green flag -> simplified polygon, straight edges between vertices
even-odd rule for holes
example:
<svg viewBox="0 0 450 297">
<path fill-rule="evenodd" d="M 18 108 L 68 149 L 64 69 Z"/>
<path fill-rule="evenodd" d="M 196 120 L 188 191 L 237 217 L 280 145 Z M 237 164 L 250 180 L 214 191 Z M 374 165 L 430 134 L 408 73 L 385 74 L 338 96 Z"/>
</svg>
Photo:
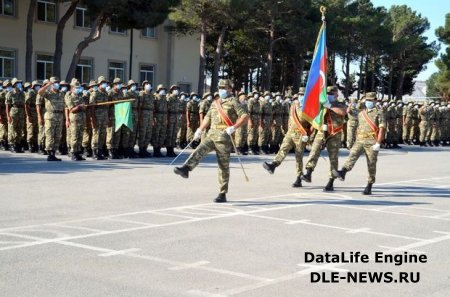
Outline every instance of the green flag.
<svg viewBox="0 0 450 297">
<path fill-rule="evenodd" d="M 114 107 L 115 111 L 115 131 L 117 132 L 120 128 L 123 125 L 127 126 L 132 132 L 133 130 L 133 121 L 131 109 L 131 102 L 126 102 L 122 103 L 116 103 Z"/>
</svg>

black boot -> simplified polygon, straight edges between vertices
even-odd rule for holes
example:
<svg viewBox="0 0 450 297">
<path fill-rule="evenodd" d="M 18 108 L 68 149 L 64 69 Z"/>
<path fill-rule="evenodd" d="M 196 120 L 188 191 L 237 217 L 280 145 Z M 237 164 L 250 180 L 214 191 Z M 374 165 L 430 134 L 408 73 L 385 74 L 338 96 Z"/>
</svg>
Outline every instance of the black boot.
<svg viewBox="0 0 450 297">
<path fill-rule="evenodd" d="M 430 139 L 428 142 L 428 146 L 433 147 L 433 145 Z"/>
<path fill-rule="evenodd" d="M 14 149 L 13 149 L 15 153 L 24 153 L 24 152 L 21 147 L 20 145 L 14 145 Z"/>
<path fill-rule="evenodd" d="M 259 155 L 259 153 L 258 146 L 251 146 L 251 154 L 254 155 Z"/>
<path fill-rule="evenodd" d="M 69 153 L 70 155 L 71 160 L 74 161 L 78 161 L 77 158 L 78 160 L 77 155 L 77 153 L 75 152 L 73 153 Z"/>
<path fill-rule="evenodd" d="M 224 193 L 219 193 L 219 194 L 214 200 L 215 203 L 223 203 L 227 202 L 226 198 L 226 194 Z"/>
<path fill-rule="evenodd" d="M 135 159 L 133 158 L 138 158 L 138 154 L 135 154 L 137 153 L 133 150 L 135 149 L 131 147 L 129 148 L 128 149 L 129 154 L 128 152 L 129 156 L 129 158 Z"/>
<path fill-rule="evenodd" d="M 372 185 L 373 185 L 372 183 L 368 183 L 363 192 L 363 195 L 371 195 L 372 193 Z"/>
<path fill-rule="evenodd" d="M 138 152 L 139 158 L 146 158 L 146 150 L 143 148 L 139 148 L 139 154 Z"/>
<path fill-rule="evenodd" d="M 302 187 L 302 181 L 301 176 L 298 176 L 294 183 L 293 182 L 292 187 L 296 188 L 298 187 Z"/>
<path fill-rule="evenodd" d="M 92 157 L 93 156 L 93 152 L 91 148 L 89 147 L 87 148 L 86 149 L 86 157 Z"/>
<path fill-rule="evenodd" d="M 53 150 L 47 151 L 48 154 L 47 161 L 61 161 L 61 159 L 60 159 L 55 156 L 55 151 Z"/>
<path fill-rule="evenodd" d="M 329 192 L 334 191 L 333 182 L 334 184 L 334 178 L 330 178 L 326 186 L 324 187 L 323 191 L 325 192 Z"/>
<path fill-rule="evenodd" d="M 43 155 L 48 155 L 48 153 L 45 149 L 43 145 L 40 145 L 39 148 L 39 153 Z"/>
<path fill-rule="evenodd" d="M 434 146 L 438 147 L 440 145 L 440 141 L 439 140 L 435 140 L 434 142 Z"/>
<path fill-rule="evenodd" d="M 102 150 L 102 154 L 106 159 L 110 159 L 111 158 L 110 151 L 112 151 L 108 149 L 104 149 Z"/>
<path fill-rule="evenodd" d="M 274 172 L 275 170 L 278 165 L 273 162 L 269 163 L 268 162 L 264 162 L 263 165 L 264 169 L 266 169 L 270 174 L 274 174 Z"/>
<path fill-rule="evenodd" d="M 92 158 L 96 160 L 105 160 L 105 159 L 101 153 L 99 149 L 95 149 L 93 153 L 93 154 Z"/>
<path fill-rule="evenodd" d="M 154 151 L 153 155 L 154 157 L 159 158 L 163 157 L 163 155 L 161 153 L 161 148 L 159 147 L 154 147 Z"/>
<path fill-rule="evenodd" d="M 308 183 L 311 183 L 312 179 L 312 174 L 313 170 L 311 169 L 307 169 L 307 173 L 301 176 L 301 179 Z"/>
<path fill-rule="evenodd" d="M 119 157 L 117 153 L 117 150 L 115 149 L 111 149 L 110 151 L 109 149 L 109 154 L 111 157 L 111 159 L 119 159 Z"/>
<path fill-rule="evenodd" d="M 76 152 L 74 153 L 76 157 L 76 161 L 85 161 L 86 159 L 82 156 L 82 152 Z"/>
<path fill-rule="evenodd" d="M 177 155 L 174 151 L 174 148 L 172 147 L 167 147 L 167 152 L 166 156 L 169 157 L 177 157 Z"/>
<path fill-rule="evenodd" d="M 346 174 L 348 171 L 349 170 L 345 168 L 341 168 L 343 169 L 337 171 L 335 170 L 332 171 L 332 174 L 333 178 L 337 178 L 342 181 L 346 180 L 345 179 Z"/>
<path fill-rule="evenodd" d="M 190 169 L 185 165 L 184 165 L 180 167 L 175 167 L 174 169 L 174 173 L 178 175 L 179 175 L 184 178 L 188 178 L 189 177 L 189 173 Z"/>
</svg>

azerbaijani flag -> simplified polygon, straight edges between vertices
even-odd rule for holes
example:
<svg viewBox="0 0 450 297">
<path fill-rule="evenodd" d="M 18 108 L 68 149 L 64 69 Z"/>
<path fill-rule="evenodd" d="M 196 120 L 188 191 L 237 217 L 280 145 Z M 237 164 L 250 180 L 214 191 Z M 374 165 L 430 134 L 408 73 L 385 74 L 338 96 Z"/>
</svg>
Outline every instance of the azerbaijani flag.
<svg viewBox="0 0 450 297">
<path fill-rule="evenodd" d="M 327 59 L 326 36 L 326 27 L 325 22 L 323 22 L 316 43 L 312 62 L 306 86 L 305 94 L 302 100 L 302 116 L 309 122 L 310 122 L 315 129 L 322 130 L 322 126 L 325 112 L 323 104 L 327 102 Z"/>
</svg>

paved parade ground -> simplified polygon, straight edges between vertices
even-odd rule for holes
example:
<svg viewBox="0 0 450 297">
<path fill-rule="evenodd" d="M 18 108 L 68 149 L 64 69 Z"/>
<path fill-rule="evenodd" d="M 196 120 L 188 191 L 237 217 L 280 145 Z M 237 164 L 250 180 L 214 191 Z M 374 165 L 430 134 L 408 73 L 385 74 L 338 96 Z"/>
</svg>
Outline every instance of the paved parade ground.
<svg viewBox="0 0 450 297">
<path fill-rule="evenodd" d="M 211 201 L 217 194 L 217 167 L 213 153 L 185 180 L 173 174 L 169 159 L 147 159 L 73 162 L 64 157 L 62 162 L 48 163 L 42 155 L 0 153 L 0 296 L 256 296 L 450 296 L 450 148 L 423 148 L 406 146 L 400 150 L 382 150 L 379 157 L 377 179 L 372 196 L 363 196 L 361 192 L 366 183 L 366 162 L 363 156 L 344 182 L 335 181 L 335 193 L 322 193 L 322 187 L 327 183 L 328 159 L 321 158 L 313 176 L 312 182 L 299 189 L 290 188 L 294 179 L 295 165 L 292 153 L 272 176 L 260 166 L 272 156 L 246 156 L 242 158 L 250 180 L 246 183 L 236 157 L 232 157 L 230 190 L 227 204 L 215 204 Z M 370 257 L 369 263 L 306 263 L 305 252 L 317 254 L 359 252 Z M 338 283 L 326 283 L 336 271 L 343 277 L 350 273 L 393 272 L 393 282 L 372 283 L 366 278 L 366 283 L 349 283 L 341 277 Z M 427 263 L 375 263 L 375 251 L 387 255 L 426 255 Z M 341 150 L 340 165 L 348 154 L 348 150 Z M 400 272 L 407 273 L 409 284 L 399 277 Z M 321 277 L 320 282 L 311 282 L 312 275 Z M 178 164 L 188 156 L 183 155 Z"/>
</svg>

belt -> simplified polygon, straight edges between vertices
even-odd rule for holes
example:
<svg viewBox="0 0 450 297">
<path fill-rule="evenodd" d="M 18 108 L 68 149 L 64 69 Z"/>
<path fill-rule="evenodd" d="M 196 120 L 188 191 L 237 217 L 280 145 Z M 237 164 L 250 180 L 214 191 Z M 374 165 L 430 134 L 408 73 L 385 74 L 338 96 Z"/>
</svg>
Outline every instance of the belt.
<svg viewBox="0 0 450 297">
<path fill-rule="evenodd" d="M 222 130 L 226 129 L 228 126 L 224 124 L 222 125 L 215 125 L 211 126 L 211 129 Z"/>
<path fill-rule="evenodd" d="M 375 132 L 366 132 L 362 133 L 358 133 L 358 137 L 364 138 L 375 137 L 376 133 L 375 135 Z"/>
<path fill-rule="evenodd" d="M 46 111 L 49 113 L 58 113 L 62 114 L 64 112 L 62 111 Z"/>
</svg>

